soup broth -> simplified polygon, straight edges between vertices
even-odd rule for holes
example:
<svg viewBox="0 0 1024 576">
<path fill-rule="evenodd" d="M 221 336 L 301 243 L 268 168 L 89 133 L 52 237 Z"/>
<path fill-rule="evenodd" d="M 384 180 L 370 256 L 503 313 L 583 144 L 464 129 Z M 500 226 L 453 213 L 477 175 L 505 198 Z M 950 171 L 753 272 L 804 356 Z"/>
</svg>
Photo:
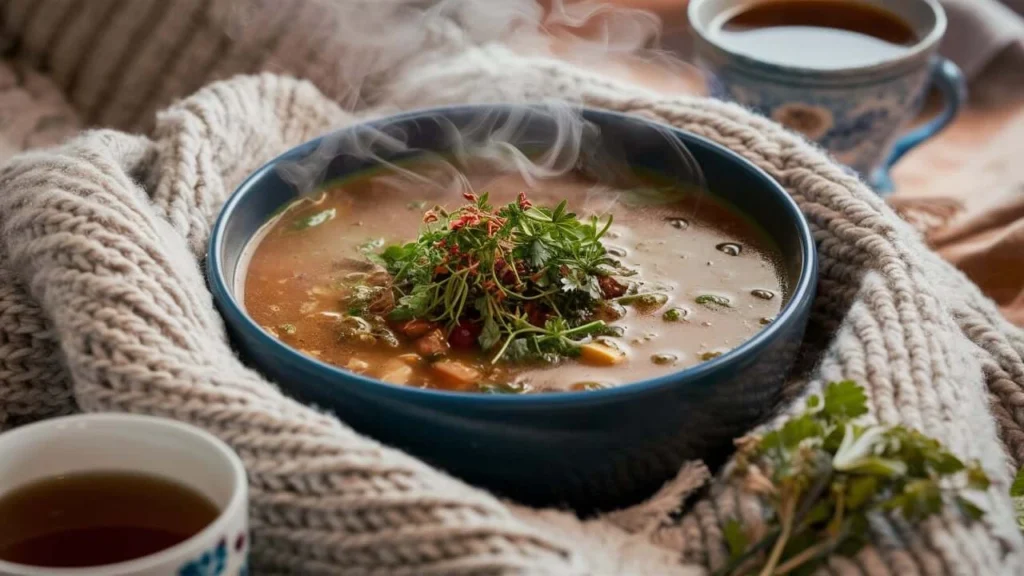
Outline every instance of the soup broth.
<svg viewBox="0 0 1024 576">
<path fill-rule="evenodd" d="M 770 0 L 757 2 L 725 16 L 715 38 L 727 47 L 771 63 L 821 69 L 836 69 L 864 66 L 898 57 L 918 41 L 913 29 L 897 15 L 885 9 L 854 0 Z"/>
<path fill-rule="evenodd" d="M 614 219 L 601 239 L 605 251 L 632 275 L 618 278 L 622 293 L 602 301 L 593 316 L 607 324 L 601 331 L 571 344 L 593 344 L 597 347 L 575 347 L 567 357 L 540 361 L 493 361 L 501 341 L 483 351 L 479 326 L 470 295 L 466 326 L 434 322 L 407 332 L 408 323 L 387 320 L 401 294 L 383 293 L 353 320 L 350 300 L 353 280 L 372 286 L 389 284 L 389 273 L 371 260 L 387 245 L 411 242 L 426 227 L 423 214 L 450 213 L 466 202 L 457 194 L 422 186 L 396 185 L 393 176 L 383 172 L 369 173 L 327 187 L 319 197 L 297 201 L 269 222 L 254 240 L 241 288 L 248 313 L 273 336 L 306 354 L 345 369 L 396 384 L 453 390 L 513 393 L 599 389 L 660 376 L 706 361 L 742 343 L 772 321 L 784 302 L 784 287 L 776 265 L 778 253 L 762 232 L 735 211 L 705 194 L 688 192 L 651 177 L 642 188 L 621 190 L 598 186 L 578 175 L 540 181 L 532 188 L 520 176 L 467 169 L 467 177 L 474 190 L 486 191 L 493 206 L 515 203 L 525 189 L 533 206 L 555 208 L 561 201 L 580 218 L 611 215 Z M 428 163 L 405 166 L 432 179 L 437 177 Z M 534 320 L 530 302 L 524 302 L 523 317 L 539 327 L 545 322 Z M 440 328 L 440 344 L 431 350 L 428 330 Z M 561 297 L 573 289 L 563 281 L 562 291 L 551 289 Z"/>
</svg>

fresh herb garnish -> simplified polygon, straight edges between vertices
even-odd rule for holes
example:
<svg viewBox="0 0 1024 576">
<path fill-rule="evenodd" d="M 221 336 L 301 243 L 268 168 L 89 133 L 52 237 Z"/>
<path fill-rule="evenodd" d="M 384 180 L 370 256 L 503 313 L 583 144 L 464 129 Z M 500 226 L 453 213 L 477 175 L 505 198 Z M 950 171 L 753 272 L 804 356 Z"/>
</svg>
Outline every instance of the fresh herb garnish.
<svg viewBox="0 0 1024 576">
<path fill-rule="evenodd" d="M 667 294 L 660 292 L 649 292 L 643 293 L 633 294 L 621 297 L 616 302 L 626 305 L 632 305 L 640 308 L 644 310 L 650 310 L 655 309 L 667 303 L 669 299 Z"/>
<path fill-rule="evenodd" d="M 689 311 L 683 308 L 677 308 L 672 308 L 664 312 L 662 315 L 663 320 L 673 322 L 682 321 L 689 313 Z"/>
<path fill-rule="evenodd" d="M 978 463 L 965 464 L 935 440 L 907 427 L 855 424 L 856 419 L 869 411 L 863 388 L 850 380 L 827 385 L 823 397 L 811 396 L 806 403 L 806 411 L 763 436 L 752 435 L 737 440 L 738 454 L 725 476 L 739 488 L 754 493 L 766 504 L 768 527 L 754 535 L 736 520 L 725 524 L 723 533 L 732 558 L 718 574 L 735 575 L 758 574 L 762 576 L 796 573 L 807 574 L 824 564 L 829 555 L 838 554 L 851 557 L 868 542 L 870 518 L 890 513 L 916 524 L 948 506 L 959 510 L 969 521 L 979 518 L 984 512 L 970 498 L 969 492 L 987 490 L 990 481 Z"/>
<path fill-rule="evenodd" d="M 696 297 L 695 300 L 696 303 L 712 309 L 719 308 L 727 308 L 732 306 L 729 299 L 723 296 L 712 294 L 705 294 Z"/>
<path fill-rule="evenodd" d="M 497 208 L 488 203 L 488 195 L 463 194 L 470 203 L 450 213 L 438 206 L 424 213 L 425 226 L 416 241 L 387 247 L 373 258 L 390 272 L 397 305 L 388 317 L 393 321 L 424 319 L 443 324 L 450 331 L 461 323 L 481 326 L 477 342 L 481 349 L 493 352 L 491 363 L 504 359 L 512 361 L 552 361 L 579 354 L 578 347 L 606 327 L 603 321 L 594 319 L 593 313 L 601 301 L 623 295 L 626 286 L 614 278 L 632 274 L 609 255 L 601 240 L 611 224 L 611 216 L 604 220 L 594 217 L 584 221 L 568 210 L 565 200 L 554 208 L 533 206 L 523 193 L 517 201 Z"/>
</svg>

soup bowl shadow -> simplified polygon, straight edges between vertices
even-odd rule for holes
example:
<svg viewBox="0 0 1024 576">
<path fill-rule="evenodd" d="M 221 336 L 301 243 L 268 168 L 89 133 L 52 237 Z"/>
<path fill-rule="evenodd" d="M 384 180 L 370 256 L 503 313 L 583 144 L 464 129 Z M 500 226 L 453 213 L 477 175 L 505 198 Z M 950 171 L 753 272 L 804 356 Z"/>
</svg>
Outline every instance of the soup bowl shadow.
<svg viewBox="0 0 1024 576">
<path fill-rule="evenodd" d="M 363 141 L 360 136 L 380 133 L 401 134 L 411 149 L 447 152 L 454 146 L 450 127 L 480 126 L 480 118 L 523 117 L 524 123 L 515 136 L 524 148 L 553 142 L 557 128 L 550 117 L 528 106 L 468 106 L 415 111 L 350 127 L 292 149 L 253 173 L 226 202 L 211 234 L 207 264 L 208 283 L 234 343 L 244 359 L 296 398 L 330 410 L 355 430 L 410 453 L 466 481 L 526 504 L 568 506 L 580 512 L 612 509 L 637 502 L 657 490 L 688 460 L 722 461 L 732 450 L 732 442 L 771 413 L 802 341 L 816 284 L 816 254 L 812 235 L 798 207 L 779 184 L 744 158 L 702 137 L 635 117 L 589 109 L 580 110 L 584 119 L 599 130 L 599 145 L 613 147 L 624 165 L 684 181 L 693 175 L 677 153 L 681 141 L 700 165 L 708 191 L 757 224 L 777 246 L 783 259 L 778 264 L 786 285 L 784 306 L 774 321 L 738 347 L 710 361 L 660 377 L 597 391 L 511 395 L 450 392 L 387 384 L 320 361 L 283 344 L 252 320 L 235 290 L 244 272 L 247 245 L 278 208 L 297 198 L 296 188 L 283 177 L 280 167 L 318 156 L 326 158 L 322 182 L 347 176 L 403 154 L 382 149 L 377 159 L 347 154 L 343 146 L 327 146 L 325 142 Z"/>
</svg>

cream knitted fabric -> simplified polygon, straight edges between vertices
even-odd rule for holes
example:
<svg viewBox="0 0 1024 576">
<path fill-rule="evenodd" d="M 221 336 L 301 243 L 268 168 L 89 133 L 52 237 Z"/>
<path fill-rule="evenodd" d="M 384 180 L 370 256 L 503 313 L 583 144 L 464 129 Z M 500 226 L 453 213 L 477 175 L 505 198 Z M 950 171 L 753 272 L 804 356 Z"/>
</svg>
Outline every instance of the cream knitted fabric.
<svg viewBox="0 0 1024 576">
<path fill-rule="evenodd" d="M 821 257 L 821 281 L 805 355 L 815 362 L 790 384 L 795 396 L 817 391 L 828 380 L 852 378 L 868 386 L 874 420 L 911 425 L 941 439 L 962 457 L 980 459 L 995 481 L 988 495 L 986 521 L 969 527 L 940 517 L 919 528 L 879 522 L 876 543 L 853 559 L 833 559 L 830 573 L 1011 574 L 1024 569 L 1024 548 L 1006 492 L 1010 472 L 1024 459 L 1024 335 L 1008 324 L 965 278 L 926 249 L 916 234 L 869 191 L 801 139 L 732 105 L 699 99 L 667 99 L 548 60 L 519 57 L 498 46 L 479 47 L 448 18 L 422 36 L 406 54 L 431 46 L 414 65 L 400 66 L 393 55 L 369 63 L 372 73 L 347 76 L 325 64 L 308 75 L 318 86 L 273 75 L 241 77 L 210 86 L 147 121 L 154 104 L 219 75 L 262 64 L 264 41 L 243 35 L 238 40 L 179 16 L 190 7 L 213 15 L 228 3 L 109 2 L 103 11 L 76 11 L 73 0 L 11 1 L 0 3 L 5 26 L 24 60 L 44 67 L 87 121 L 154 127 L 148 138 L 109 131 L 89 132 L 58 148 L 27 152 L 0 169 L 0 427 L 75 409 L 129 411 L 167 416 L 202 426 L 228 441 L 246 461 L 252 490 L 253 558 L 258 573 L 336 574 L 585 573 L 593 574 L 689 572 L 683 565 L 719 567 L 726 557 L 719 527 L 726 517 L 760 522 L 755 503 L 716 484 L 676 522 L 664 513 L 693 487 L 694 475 L 682 474 L 660 497 L 638 508 L 582 525 L 565 513 L 512 508 L 402 454 L 359 436 L 333 418 L 292 402 L 238 361 L 230 350 L 196 262 L 222 200 L 247 172 L 289 146 L 355 119 L 322 91 L 364 116 L 392 109 L 446 103 L 558 98 L 644 115 L 707 136 L 744 155 L 778 179 L 796 199 L 812 224 Z M 306 44 L 287 34 L 270 44 L 290 43 L 286 53 L 308 55 L 334 37 L 329 19 L 310 17 Z M 97 40 L 97 31 L 114 21 L 128 34 Z M 318 2 L 295 2 L 294 19 Z"/>
</svg>

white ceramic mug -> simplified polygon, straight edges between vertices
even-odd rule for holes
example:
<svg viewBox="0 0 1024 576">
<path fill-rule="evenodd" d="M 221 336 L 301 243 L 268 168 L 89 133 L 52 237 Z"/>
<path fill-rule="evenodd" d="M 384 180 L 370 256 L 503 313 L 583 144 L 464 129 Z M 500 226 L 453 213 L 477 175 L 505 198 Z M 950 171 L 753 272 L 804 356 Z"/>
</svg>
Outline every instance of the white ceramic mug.
<svg viewBox="0 0 1024 576">
<path fill-rule="evenodd" d="M 247 573 L 248 542 L 247 483 L 245 471 L 239 458 L 226 444 L 202 430 L 171 420 L 153 417 L 117 414 L 89 414 L 57 418 L 25 426 L 0 435 L 0 496 L 33 482 L 61 475 L 88 472 L 114 471 L 146 474 L 172 480 L 205 495 L 220 511 L 219 516 L 207 527 L 184 542 L 151 555 L 120 563 L 81 568 L 55 568 L 21 565 L 0 560 L 0 576 L 188 576 L 243 575 Z"/>
<path fill-rule="evenodd" d="M 946 29 L 946 16 L 938 0 L 861 0 L 860 4 L 882 8 L 900 18 L 914 31 L 919 41 L 896 56 L 873 63 L 849 67 L 819 68 L 788 64 L 764 58 L 760 53 L 747 49 L 741 50 L 723 42 L 719 32 L 729 18 L 756 3 L 768 3 L 772 0 L 690 0 L 687 15 L 695 33 L 696 61 L 706 73 L 709 93 L 717 98 L 735 101 L 798 132 L 827 149 L 839 161 L 865 177 L 879 193 L 889 193 L 894 188 L 889 171 L 904 154 L 940 132 L 956 117 L 966 99 L 966 83 L 959 69 L 952 62 L 936 54 Z M 901 128 L 917 115 L 928 85 L 935 85 L 944 97 L 945 105 L 942 113 L 921 126 L 901 135 Z"/>
</svg>

